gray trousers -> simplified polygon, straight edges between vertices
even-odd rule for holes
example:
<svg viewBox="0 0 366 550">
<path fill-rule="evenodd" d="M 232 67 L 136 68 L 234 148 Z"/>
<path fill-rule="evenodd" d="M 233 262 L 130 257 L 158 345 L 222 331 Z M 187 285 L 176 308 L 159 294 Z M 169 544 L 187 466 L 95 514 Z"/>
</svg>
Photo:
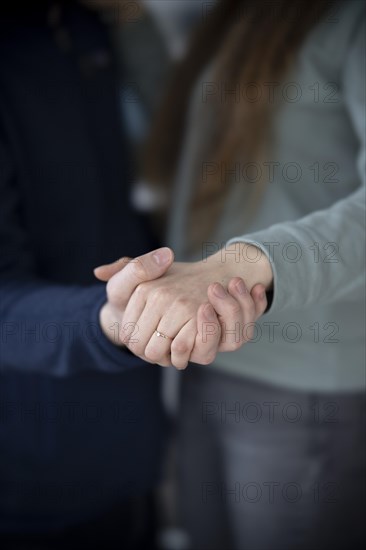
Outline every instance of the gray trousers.
<svg viewBox="0 0 366 550">
<path fill-rule="evenodd" d="M 364 418 L 365 394 L 314 394 L 285 390 L 193 365 L 182 376 L 180 421 L 178 443 L 178 489 L 181 526 L 188 531 L 192 550 L 297 550 L 354 549 L 364 547 L 365 537 L 365 422 Z"/>
</svg>

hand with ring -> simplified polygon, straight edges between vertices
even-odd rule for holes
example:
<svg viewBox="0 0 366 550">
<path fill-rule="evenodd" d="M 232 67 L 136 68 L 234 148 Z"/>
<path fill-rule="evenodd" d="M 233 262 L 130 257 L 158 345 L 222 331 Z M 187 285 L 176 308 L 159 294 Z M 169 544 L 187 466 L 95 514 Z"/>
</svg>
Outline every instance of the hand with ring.
<svg viewBox="0 0 366 550">
<path fill-rule="evenodd" d="M 118 344 L 124 344 L 136 355 L 149 362 L 164 366 L 173 365 L 179 369 L 185 368 L 190 361 L 200 364 L 209 364 L 214 360 L 218 351 L 233 351 L 252 338 L 254 322 L 265 312 L 267 304 L 265 290 L 272 285 L 272 272 L 269 262 L 262 252 L 257 262 L 253 263 L 241 253 L 240 262 L 234 261 L 228 246 L 224 260 L 220 252 L 203 261 L 188 263 L 173 263 L 173 253 L 168 247 L 151 252 L 133 260 L 123 259 L 113 264 L 96 268 L 95 273 L 98 278 L 107 282 L 107 301 L 100 313 L 101 326 L 106 335 L 112 339 L 110 329 L 117 322 L 120 329 Z M 243 243 L 234 243 L 244 252 L 257 247 Z"/>
</svg>

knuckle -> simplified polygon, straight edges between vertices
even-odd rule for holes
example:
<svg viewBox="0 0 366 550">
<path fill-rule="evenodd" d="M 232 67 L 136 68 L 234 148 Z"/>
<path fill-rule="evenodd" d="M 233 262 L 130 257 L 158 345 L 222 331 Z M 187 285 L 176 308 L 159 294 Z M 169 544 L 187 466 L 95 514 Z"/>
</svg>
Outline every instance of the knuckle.
<svg viewBox="0 0 366 550">
<path fill-rule="evenodd" d="M 172 353 L 179 355 L 184 355 L 188 354 L 190 350 L 188 344 L 184 341 L 176 341 L 174 340 L 172 344 L 171 349 Z"/>
<path fill-rule="evenodd" d="M 232 352 L 237 350 L 237 345 L 234 343 L 227 343 L 226 345 L 226 349 L 228 352 Z"/>
<path fill-rule="evenodd" d="M 144 356 L 145 352 L 144 347 L 140 343 L 131 341 L 131 339 L 129 340 L 127 340 L 126 344 L 132 352 L 136 355 L 140 356 Z"/>
<path fill-rule="evenodd" d="M 174 307 L 178 307 L 182 310 L 183 309 L 187 309 L 191 306 L 192 302 L 188 297 L 184 296 L 178 296 L 174 301 Z"/>
<path fill-rule="evenodd" d="M 159 359 L 159 361 L 155 361 L 151 362 L 159 365 L 162 367 L 168 367 L 172 366 L 171 359 L 164 356 L 163 359 Z"/>
<path fill-rule="evenodd" d="M 194 301 L 188 297 L 181 296 L 176 298 L 169 300 L 169 308 L 173 312 L 179 312 L 179 315 L 185 318 L 186 321 L 192 318 L 196 318 L 197 311 L 198 307 L 196 307 Z"/>
<path fill-rule="evenodd" d="M 170 364 L 168 363 L 167 362 L 166 351 L 158 348 L 151 344 L 150 344 L 146 347 L 145 352 L 145 357 L 147 357 L 151 362 L 156 363 L 161 363 Z"/>
<path fill-rule="evenodd" d="M 202 357 L 200 363 L 204 365 L 208 365 L 212 363 L 215 359 L 216 358 L 216 354 L 211 352 Z"/>
<path fill-rule="evenodd" d="M 152 303 L 155 304 L 162 301 L 162 300 L 167 298 L 168 296 L 169 298 L 169 291 L 165 289 L 162 287 L 158 287 L 154 289 L 149 293 L 149 299 L 151 299 Z"/>
<path fill-rule="evenodd" d="M 241 306 L 236 302 L 234 303 L 232 303 L 228 304 L 228 314 L 236 317 L 240 315 L 242 310 L 241 311 Z"/>
<path fill-rule="evenodd" d="M 230 342 L 225 342 L 224 345 L 225 351 L 231 352 L 236 351 L 241 347 L 242 343 L 243 342 L 232 341 L 228 341 Z"/>
<path fill-rule="evenodd" d="M 164 356 L 160 351 L 153 347 L 147 347 L 145 351 L 145 357 L 150 361 L 154 363 L 156 363 L 160 361 Z"/>
<path fill-rule="evenodd" d="M 107 297 L 109 301 L 114 301 L 115 299 L 118 295 L 118 286 L 114 278 L 113 278 L 109 280 L 106 285 L 106 291 Z"/>
<path fill-rule="evenodd" d="M 188 364 L 187 362 L 181 363 L 176 362 L 172 365 L 178 370 L 185 370 L 187 368 Z"/>
<path fill-rule="evenodd" d="M 137 299 L 143 299 L 146 297 L 147 289 L 146 284 L 140 283 L 135 289 L 134 293 Z"/>
</svg>

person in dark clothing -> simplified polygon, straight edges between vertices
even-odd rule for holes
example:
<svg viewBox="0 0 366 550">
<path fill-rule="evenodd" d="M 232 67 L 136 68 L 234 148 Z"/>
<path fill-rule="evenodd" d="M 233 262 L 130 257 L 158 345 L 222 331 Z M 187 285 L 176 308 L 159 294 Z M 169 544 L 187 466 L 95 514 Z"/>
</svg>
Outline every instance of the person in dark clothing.
<svg viewBox="0 0 366 550">
<path fill-rule="evenodd" d="M 106 299 L 105 286 L 95 280 L 92 268 L 124 255 L 135 257 L 158 246 L 147 220 L 131 208 L 129 200 L 133 171 L 128 140 L 120 112 L 118 81 L 107 30 L 97 14 L 77 3 L 65 2 L 58 6 L 46 1 L 30 5 L 16 3 L 16 8 L 2 8 L 0 39 L 0 292 L 1 323 L 0 390 L 0 547 L 5 548 L 48 548 L 94 547 L 153 548 L 150 494 L 158 479 L 165 428 L 165 419 L 160 400 L 160 371 L 109 341 L 99 328 L 99 310 Z"/>
</svg>

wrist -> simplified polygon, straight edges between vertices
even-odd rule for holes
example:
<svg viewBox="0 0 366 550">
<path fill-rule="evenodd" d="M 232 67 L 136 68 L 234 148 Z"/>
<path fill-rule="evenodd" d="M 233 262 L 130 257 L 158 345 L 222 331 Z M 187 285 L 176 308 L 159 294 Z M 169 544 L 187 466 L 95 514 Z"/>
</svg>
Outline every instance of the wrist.
<svg viewBox="0 0 366 550">
<path fill-rule="evenodd" d="M 216 263 L 222 275 L 220 282 L 226 284 L 231 279 L 235 277 L 240 277 L 244 279 L 249 291 L 257 284 L 262 284 L 267 290 L 271 290 L 273 286 L 273 273 L 270 261 L 264 252 L 256 246 L 245 242 L 236 242 L 224 247 L 217 253 L 209 258 L 209 260 Z"/>
</svg>

